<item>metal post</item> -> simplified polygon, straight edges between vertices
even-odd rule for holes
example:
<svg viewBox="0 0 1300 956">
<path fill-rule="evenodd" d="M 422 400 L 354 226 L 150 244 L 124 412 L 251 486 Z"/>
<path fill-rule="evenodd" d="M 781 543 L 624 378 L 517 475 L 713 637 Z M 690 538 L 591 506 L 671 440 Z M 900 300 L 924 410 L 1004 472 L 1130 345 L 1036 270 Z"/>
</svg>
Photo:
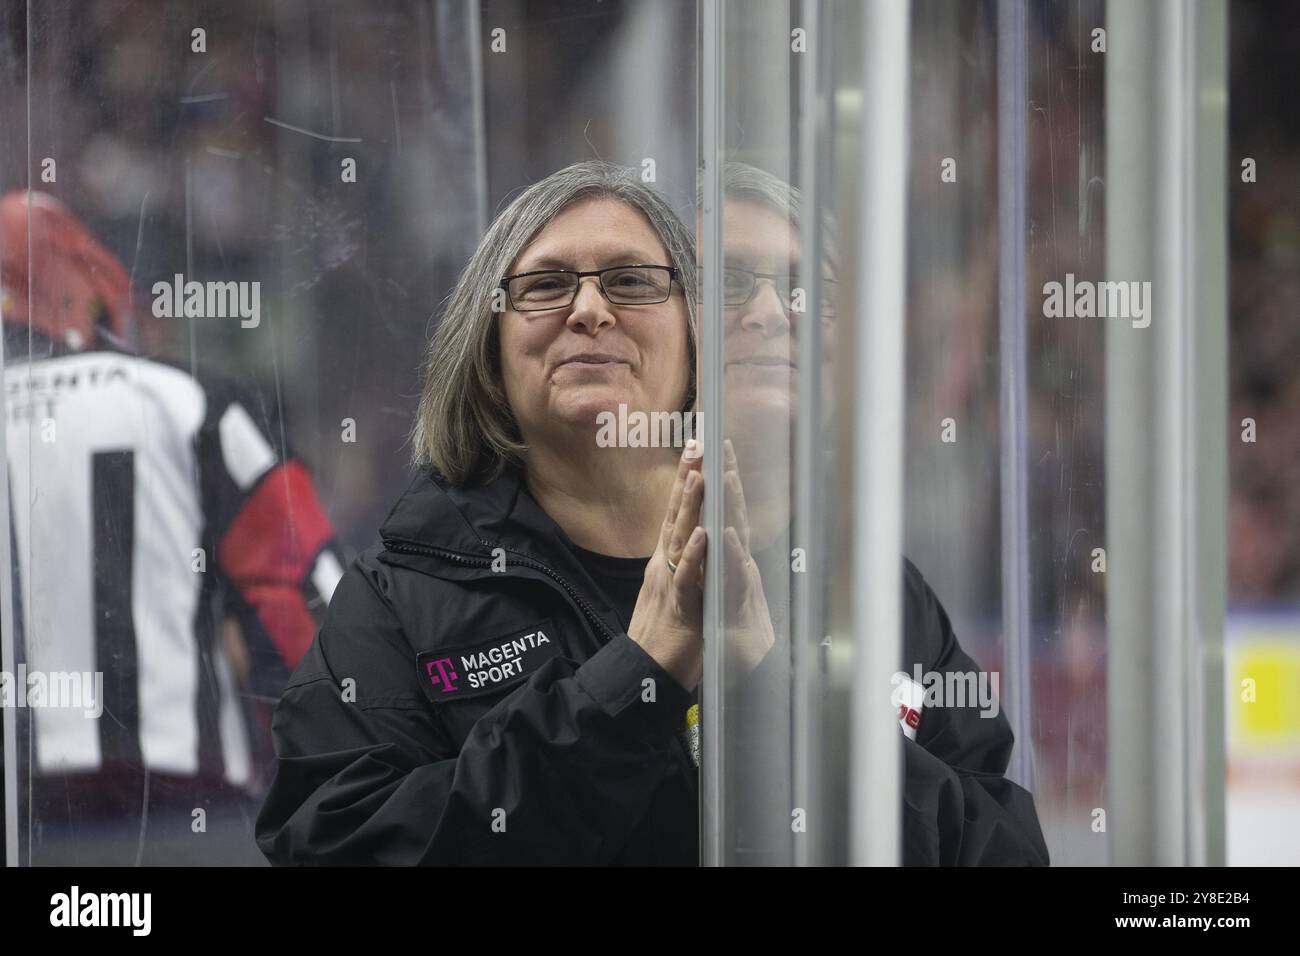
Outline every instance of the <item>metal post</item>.
<svg viewBox="0 0 1300 956">
<path fill-rule="evenodd" d="M 1150 282 L 1147 319 L 1106 318 L 1106 481 L 1108 574 L 1109 814 L 1113 865 L 1188 865 L 1222 861 L 1222 712 L 1220 672 L 1224 594 L 1223 559 L 1226 497 L 1226 362 L 1224 168 L 1224 9 L 1221 1 L 1154 0 L 1108 7 L 1107 98 L 1107 281 Z"/>
<path fill-rule="evenodd" d="M 11 512 L 7 425 L 8 411 L 7 406 L 0 415 L 0 490 L 0 668 L 10 676 L 16 673 L 16 639 L 13 586 L 15 554 Z M 3 786 L 5 841 L 5 865 L 11 867 L 19 865 L 17 779 L 19 771 L 17 741 L 17 708 L 1 707 L 3 726 Z M 32 169 L 30 108 L 32 19 L 30 3 L 26 11 L 26 91 L 28 96 L 26 124 L 27 170 Z M 5 384 L 6 360 L 4 337 L 0 333 L 0 396 L 8 396 Z M 30 208 L 27 220 L 28 270 L 31 266 Z M 28 316 L 32 314 L 32 283 L 28 276 Z M 26 694 L 26 688 L 12 685 L 14 693 Z M 30 206 L 30 192 L 26 200 Z"/>
<path fill-rule="evenodd" d="M 726 819 L 723 810 L 724 763 L 724 659 L 722 510 L 723 405 L 723 357 L 721 267 L 723 260 L 723 215 L 722 170 L 724 159 L 724 0 L 703 0 L 701 7 L 700 91 L 701 183 L 703 197 L 701 258 L 702 304 L 700 316 L 701 342 L 697 380 L 703 423 L 705 498 L 702 522 L 708 534 L 704 604 L 704 653 L 701 698 L 701 864 L 715 866 L 723 864 Z"/>
<path fill-rule="evenodd" d="M 1196 117 L 1191 151 L 1195 154 L 1194 194 L 1197 214 L 1192 253 L 1196 266 L 1192 276 L 1196 299 L 1196 332 L 1189 368 L 1195 447 L 1191 466 L 1192 508 L 1186 517 L 1194 532 L 1193 566 L 1196 577 L 1194 589 L 1187 594 L 1193 617 L 1193 647 L 1190 655 L 1191 679 L 1202 682 L 1191 700 L 1201 703 L 1201 714 L 1192 709 L 1190 742 L 1194 758 L 1188 792 L 1194 796 L 1189 809 L 1191 861 L 1195 865 L 1226 866 L 1226 773 L 1223 651 L 1227 579 L 1227 498 L 1229 487 L 1226 423 L 1228 414 L 1227 197 L 1228 15 L 1224 0 L 1198 3 L 1190 19 L 1197 69 L 1189 78 L 1184 101 Z"/>
<path fill-rule="evenodd" d="M 795 501 L 795 546 L 804 550 L 806 571 L 795 575 L 792 598 L 796 613 L 792 629 L 794 750 L 792 757 L 795 806 L 803 808 L 809 823 L 807 833 L 795 842 L 795 864 L 804 866 L 824 864 L 828 808 L 822 798 L 822 740 L 820 734 L 820 645 L 826 634 L 824 604 L 826 599 L 824 502 L 826 484 L 822 422 L 823 352 L 821 317 L 823 305 L 822 265 L 824 257 L 822 196 L 830 150 L 826 78 L 831 58 L 822 43 L 829 41 L 823 0 L 809 0 L 803 18 L 808 50 L 800 59 L 800 124 L 801 255 L 807 309 L 797 331 L 798 365 L 798 407 L 794 485 Z"/>
<path fill-rule="evenodd" d="M 854 584 L 852 618 L 855 652 L 851 758 L 851 860 L 854 864 L 897 865 L 900 848 L 900 731 L 889 710 L 890 678 L 901 663 L 902 513 L 904 358 L 908 128 L 909 4 L 906 0 L 877 0 L 864 8 L 862 43 L 864 82 L 861 201 L 857 211 L 859 236 L 854 320 L 857 378 L 853 449 L 854 471 L 852 569 Z"/>
<path fill-rule="evenodd" d="M 466 22 L 470 72 L 471 101 L 475 195 L 475 208 L 476 236 L 483 236 L 488 224 L 488 184 L 486 154 L 485 94 L 482 55 L 481 26 L 481 0 L 466 0 Z"/>
<path fill-rule="evenodd" d="M 16 675 L 16 639 L 13 597 L 14 562 L 17 557 L 13 550 L 7 428 L 8 412 L 7 407 L 0 416 L 0 666 L 6 674 Z M 19 771 L 16 724 L 18 710 L 14 707 L 0 707 L 3 721 L 3 786 L 6 866 L 18 866 L 18 830 L 17 775 Z M 0 334 L 0 395 L 5 395 L 6 360 L 4 336 Z M 26 694 L 27 688 L 11 684 L 13 694 Z M 29 314 L 31 282 L 29 278 Z M 30 224 L 27 237 L 30 244 Z"/>
<path fill-rule="evenodd" d="M 1004 705 L 1016 742 L 1007 777 L 1032 791 L 1030 720 L 1032 694 L 1029 652 L 1028 467 L 1026 409 L 1026 328 L 1025 221 L 1027 177 L 1025 143 L 1027 105 L 1025 0 L 999 0 L 997 62 L 998 107 L 999 307 L 999 380 L 1001 535 L 1004 686 L 1009 690 Z"/>
</svg>

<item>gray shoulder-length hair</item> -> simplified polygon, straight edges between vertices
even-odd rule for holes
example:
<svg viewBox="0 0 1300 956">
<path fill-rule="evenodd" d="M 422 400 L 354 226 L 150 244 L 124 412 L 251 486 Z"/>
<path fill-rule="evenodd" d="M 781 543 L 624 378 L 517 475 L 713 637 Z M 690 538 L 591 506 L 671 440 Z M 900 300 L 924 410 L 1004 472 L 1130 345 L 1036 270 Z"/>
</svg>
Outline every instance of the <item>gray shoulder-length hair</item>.
<svg viewBox="0 0 1300 956">
<path fill-rule="evenodd" d="M 800 188 L 768 171 L 742 161 L 731 161 L 723 164 L 721 188 L 727 202 L 746 202 L 765 207 L 783 216 L 797 229 L 801 226 L 803 200 Z M 835 218 L 831 210 L 825 209 L 821 211 L 823 254 L 826 264 L 832 272 L 838 272 L 837 229 Z M 697 192 L 697 205 L 702 209 L 704 202 L 703 192 L 700 188 Z"/>
<path fill-rule="evenodd" d="M 521 467 L 526 449 L 504 390 L 500 361 L 497 315 L 493 310 L 494 298 L 507 269 L 547 224 L 575 201 L 603 197 L 623 202 L 643 213 L 659 238 L 684 287 L 690 360 L 688 393 L 682 411 L 693 408 L 695 397 L 695 358 L 697 350 L 695 238 L 660 195 L 642 182 L 636 170 L 600 161 L 583 161 L 559 170 L 524 190 L 493 221 L 459 278 L 428 347 L 423 367 L 422 393 L 412 433 L 413 459 L 417 468 L 434 467 L 455 485 L 492 479 L 508 467 Z"/>
</svg>

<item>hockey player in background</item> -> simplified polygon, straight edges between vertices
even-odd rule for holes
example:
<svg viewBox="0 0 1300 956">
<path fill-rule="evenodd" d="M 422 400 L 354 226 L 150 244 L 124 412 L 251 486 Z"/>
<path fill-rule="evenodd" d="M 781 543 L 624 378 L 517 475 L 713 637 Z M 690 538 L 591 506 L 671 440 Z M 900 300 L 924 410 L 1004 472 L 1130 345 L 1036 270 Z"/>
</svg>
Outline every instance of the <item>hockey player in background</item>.
<svg viewBox="0 0 1300 956">
<path fill-rule="evenodd" d="M 135 353 L 130 346 L 131 282 L 124 268 L 59 201 L 40 192 L 16 191 L 0 197 L 0 315 L 3 321 L 16 658 L 28 675 L 103 675 L 91 718 L 83 707 L 29 706 L 19 712 L 19 768 L 30 768 L 30 786 L 20 788 L 20 863 L 151 864 L 258 862 L 249 809 L 261 783 L 270 705 L 313 639 L 317 619 L 342 572 L 333 532 L 307 469 L 287 448 L 279 408 L 223 379 Z"/>
</svg>

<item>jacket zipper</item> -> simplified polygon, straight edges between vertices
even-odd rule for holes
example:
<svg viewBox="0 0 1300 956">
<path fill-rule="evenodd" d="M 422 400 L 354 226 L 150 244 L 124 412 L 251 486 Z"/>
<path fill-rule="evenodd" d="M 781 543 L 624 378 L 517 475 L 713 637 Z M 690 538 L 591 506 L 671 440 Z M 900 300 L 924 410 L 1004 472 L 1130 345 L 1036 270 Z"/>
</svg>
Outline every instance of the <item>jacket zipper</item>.
<svg viewBox="0 0 1300 956">
<path fill-rule="evenodd" d="M 607 641 L 612 641 L 616 636 L 576 588 L 551 568 L 507 547 L 506 552 L 515 556 L 517 563 L 541 572 L 561 587 L 588 620 Z M 384 540 L 385 547 L 393 551 L 439 557 L 465 566 L 491 568 L 491 560 L 445 549 L 394 540 Z M 493 546 L 480 540 L 479 544 L 490 550 Z"/>
</svg>

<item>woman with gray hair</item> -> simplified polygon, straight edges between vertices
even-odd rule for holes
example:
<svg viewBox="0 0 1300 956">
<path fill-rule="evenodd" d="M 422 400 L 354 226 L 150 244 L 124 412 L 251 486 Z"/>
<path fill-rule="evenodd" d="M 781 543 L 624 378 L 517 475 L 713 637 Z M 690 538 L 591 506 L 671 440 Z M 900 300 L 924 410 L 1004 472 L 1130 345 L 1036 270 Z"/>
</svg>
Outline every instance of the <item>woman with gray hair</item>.
<svg viewBox="0 0 1300 956">
<path fill-rule="evenodd" d="M 381 527 L 382 543 L 359 555 L 337 587 L 327 620 L 278 705 L 273 726 L 279 768 L 257 823 L 258 845 L 274 863 L 697 863 L 697 775 L 687 718 L 702 671 L 701 602 L 706 536 L 698 521 L 704 492 L 697 441 L 677 447 L 657 434 L 609 428 L 610 418 L 658 422 L 694 411 L 696 325 L 694 239 L 665 203 L 628 168 L 582 161 L 521 192 L 493 222 L 457 283 L 430 346 L 413 440 L 418 474 Z M 735 618 L 753 623 L 734 642 L 737 666 L 751 672 L 774 644 L 770 618 L 758 587 L 743 594 Z M 731 513 L 724 547 L 734 567 L 748 567 L 743 514 Z M 728 483 L 735 483 L 735 455 L 727 451 Z"/>
<path fill-rule="evenodd" d="M 694 412 L 696 331 L 694 242 L 666 205 L 629 170 L 587 161 L 561 170 L 522 193 L 495 220 L 455 287 L 429 351 L 414 436 L 417 476 L 381 528 L 382 543 L 360 555 L 337 586 L 326 621 L 277 708 L 273 729 L 280 764 L 257 825 L 259 847 L 275 863 L 697 863 L 698 781 L 688 717 L 702 670 L 703 488 L 698 442 L 675 443 L 622 425 Z M 741 794 L 728 836 L 737 860 L 780 863 L 792 860 L 789 728 L 789 459 L 796 400 L 793 285 L 800 273 L 797 191 L 762 170 L 731 163 L 725 169 L 724 314 L 726 409 L 723 489 L 727 680 L 729 795 Z M 967 706 L 923 706 L 912 694 L 900 713 L 905 863 L 1047 863 L 1031 795 L 1003 777 L 1013 740 L 1007 720 Z M 904 561 L 903 617 L 906 664 L 928 674 L 974 673 L 937 599 L 915 567 Z"/>
</svg>

